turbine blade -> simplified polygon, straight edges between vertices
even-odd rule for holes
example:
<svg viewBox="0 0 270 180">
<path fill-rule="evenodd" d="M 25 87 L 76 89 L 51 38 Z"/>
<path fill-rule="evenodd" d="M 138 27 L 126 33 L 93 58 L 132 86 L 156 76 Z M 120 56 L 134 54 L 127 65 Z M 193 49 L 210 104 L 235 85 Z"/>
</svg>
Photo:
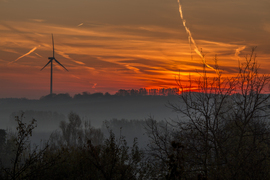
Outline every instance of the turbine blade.
<svg viewBox="0 0 270 180">
<path fill-rule="evenodd" d="M 67 71 L 68 71 L 59 61 L 54 58 L 55 61 Z"/>
<path fill-rule="evenodd" d="M 54 56 L 54 42 L 53 33 L 52 36 L 52 40 L 53 52 L 53 58 Z"/>
<path fill-rule="evenodd" d="M 52 60 L 48 60 L 50 61 L 40 70 L 42 70 L 50 63 L 51 63 Z"/>
</svg>

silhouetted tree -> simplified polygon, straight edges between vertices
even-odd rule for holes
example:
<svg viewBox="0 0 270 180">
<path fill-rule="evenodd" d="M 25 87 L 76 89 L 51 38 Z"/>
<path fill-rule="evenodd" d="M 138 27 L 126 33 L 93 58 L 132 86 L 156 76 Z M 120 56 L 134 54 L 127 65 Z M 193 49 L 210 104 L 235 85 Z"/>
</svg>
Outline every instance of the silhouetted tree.
<svg viewBox="0 0 270 180">
<path fill-rule="evenodd" d="M 68 116 L 68 122 L 64 121 L 61 121 L 59 126 L 60 128 L 60 133 L 59 131 L 55 131 L 51 136 L 50 144 L 53 146 L 59 147 L 63 146 L 74 147 L 80 146 L 81 147 L 85 145 L 86 145 L 87 141 L 90 140 L 96 145 L 102 143 L 103 139 L 103 134 L 100 129 L 95 129 L 97 128 L 92 127 L 90 121 L 83 121 L 77 113 L 71 112 Z"/>
<path fill-rule="evenodd" d="M 48 168 L 52 166 L 54 162 L 54 160 L 47 161 L 46 153 L 48 146 L 47 144 L 42 148 L 39 149 L 37 146 L 32 148 L 29 139 L 32 134 L 33 130 L 36 126 L 36 121 L 34 118 L 29 124 L 23 123 L 24 114 L 22 113 L 20 117 L 16 115 L 15 119 L 18 124 L 17 128 L 17 133 L 13 136 L 9 137 L 12 139 L 7 140 L 6 148 L 8 148 L 10 152 L 6 152 L 10 158 L 11 164 L 6 166 L 2 167 L 1 171 L 4 177 L 2 178 L 15 180 L 20 179 L 35 179 L 41 174 L 43 170 Z M 11 155 L 8 154 L 11 153 Z"/>
<path fill-rule="evenodd" d="M 155 141 L 151 145 L 150 151 L 156 152 L 154 155 L 159 153 L 159 159 L 164 158 L 163 163 L 165 163 L 167 158 L 169 162 L 179 162 L 179 158 L 174 155 L 172 160 L 170 143 L 174 141 L 183 145 L 181 160 L 183 169 L 182 174 L 187 178 L 195 178 L 198 174 L 207 179 L 270 179 L 269 171 L 270 153 L 268 150 L 270 146 L 270 131 L 268 119 L 269 115 L 268 107 L 270 95 L 265 93 L 269 85 L 270 76 L 258 73 L 259 67 L 256 60 L 256 56 L 253 49 L 251 54 L 247 56 L 245 62 L 239 65 L 238 76 L 223 78 L 216 62 L 217 77 L 212 78 L 208 77 L 205 67 L 199 79 L 195 80 L 190 78 L 189 85 L 183 84 L 181 77 L 179 78 L 178 83 L 181 92 L 179 104 L 170 104 L 170 107 L 181 115 L 181 119 L 161 126 L 152 121 L 152 125 L 147 127 L 149 132 Z M 194 87 L 198 87 L 198 92 L 194 92 Z M 161 132 L 159 128 L 163 129 Z"/>
<path fill-rule="evenodd" d="M 88 141 L 88 147 L 86 153 L 90 156 L 86 156 L 89 160 L 95 167 L 98 171 L 100 175 L 99 179 L 104 179 L 108 180 L 115 179 L 142 179 L 144 176 L 144 164 L 142 163 L 143 153 L 138 149 L 136 138 L 130 151 L 125 140 L 122 136 L 118 139 L 116 139 L 114 134 L 111 131 L 109 138 L 105 140 L 104 144 L 96 146 L 92 144 L 91 140 Z"/>
<path fill-rule="evenodd" d="M 2 129 L 0 129 L 0 149 L 2 152 L 3 149 L 4 144 L 5 146 L 6 141 L 6 137 L 7 135 L 6 130 Z"/>
</svg>

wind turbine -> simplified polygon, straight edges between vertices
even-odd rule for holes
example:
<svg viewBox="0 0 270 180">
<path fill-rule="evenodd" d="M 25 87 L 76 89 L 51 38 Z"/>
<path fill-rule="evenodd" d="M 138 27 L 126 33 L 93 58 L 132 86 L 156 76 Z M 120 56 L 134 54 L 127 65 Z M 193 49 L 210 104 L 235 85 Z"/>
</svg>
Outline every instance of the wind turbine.
<svg viewBox="0 0 270 180">
<path fill-rule="evenodd" d="M 48 62 L 41 70 L 43 70 L 47 65 L 51 63 L 51 71 L 50 86 L 50 95 L 52 95 L 52 88 L 53 74 L 53 61 L 54 61 L 64 68 L 67 72 L 68 71 L 59 61 L 55 59 L 54 54 L 54 42 L 53 33 L 52 35 L 52 39 L 53 53 L 53 57 L 48 57 L 49 61 Z"/>
</svg>

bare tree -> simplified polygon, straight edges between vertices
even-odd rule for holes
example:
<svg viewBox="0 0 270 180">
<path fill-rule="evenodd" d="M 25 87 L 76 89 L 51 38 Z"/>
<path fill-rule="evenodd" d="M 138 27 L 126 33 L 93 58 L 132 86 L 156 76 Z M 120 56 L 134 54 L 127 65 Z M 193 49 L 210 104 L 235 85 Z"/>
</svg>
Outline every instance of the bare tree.
<svg viewBox="0 0 270 180">
<path fill-rule="evenodd" d="M 10 149 L 12 154 L 11 165 L 10 167 L 2 167 L 2 171 L 4 172 L 6 179 L 10 179 L 14 180 L 21 179 L 34 179 L 42 173 L 42 171 L 50 167 L 55 163 L 55 159 L 47 159 L 46 154 L 48 148 L 48 144 L 45 144 L 43 148 L 39 148 L 36 146 L 31 148 L 31 144 L 29 139 L 32 135 L 33 130 L 36 126 L 36 120 L 34 119 L 28 124 L 23 122 L 24 114 L 23 112 L 20 117 L 17 115 L 14 120 L 18 122 L 17 131 L 14 135 L 9 138 L 12 138 L 6 141 L 13 141 L 13 144 L 6 144 L 12 147 L 6 147 Z"/>
<path fill-rule="evenodd" d="M 60 130 L 61 131 L 55 131 L 51 136 L 50 140 L 50 144 L 53 146 L 61 147 L 62 146 L 74 147 L 79 146 L 81 147 L 87 144 L 88 140 L 92 140 L 90 141 L 95 145 L 101 144 L 104 138 L 103 134 L 100 129 L 95 128 L 91 125 L 90 121 L 85 120 L 87 121 L 81 120 L 81 119 L 79 115 L 73 112 L 70 112 L 68 116 L 68 122 L 64 121 L 61 121 L 59 126 Z"/>
<path fill-rule="evenodd" d="M 185 168 L 182 174 L 186 177 L 195 178 L 198 174 L 206 179 L 254 179 L 270 177 L 267 170 L 270 154 L 268 150 L 270 135 L 270 129 L 267 120 L 269 114 L 268 107 L 268 103 L 270 96 L 264 93 L 268 90 L 270 76 L 258 73 L 259 67 L 257 63 L 256 56 L 253 49 L 250 55 L 246 56 L 245 61 L 239 65 L 239 70 L 237 75 L 233 77 L 223 77 L 216 60 L 216 77 L 209 77 L 207 71 L 204 66 L 199 78 L 195 80 L 190 77 L 188 85 L 184 84 L 180 76 L 177 82 L 181 91 L 180 100 L 178 104 L 169 104 L 170 107 L 181 115 L 181 119 L 168 124 L 175 130 L 168 133 L 172 137 L 165 143 L 169 145 L 173 142 L 181 143 L 180 153 L 182 154 L 181 159 L 174 159 L 174 161 L 181 161 Z M 165 144 L 160 138 L 154 144 L 158 148 L 154 151 L 166 154 L 170 147 L 166 149 L 157 146 L 162 143 Z M 162 133 L 157 130 L 157 126 L 148 126 L 153 137 L 161 137 Z M 170 160 L 168 154 L 166 159 Z M 197 89 L 196 93 L 193 88 Z"/>
</svg>

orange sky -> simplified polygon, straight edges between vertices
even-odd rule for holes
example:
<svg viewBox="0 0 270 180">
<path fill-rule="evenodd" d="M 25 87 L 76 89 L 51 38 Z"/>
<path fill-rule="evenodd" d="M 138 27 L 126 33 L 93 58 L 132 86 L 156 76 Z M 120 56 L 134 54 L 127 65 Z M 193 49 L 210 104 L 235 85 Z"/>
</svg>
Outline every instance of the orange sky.
<svg viewBox="0 0 270 180">
<path fill-rule="evenodd" d="M 61 66 L 54 65 L 54 83 L 53 92 L 58 93 L 70 93 L 71 95 L 85 91 L 92 93 L 97 92 L 108 92 L 113 93 L 120 89 L 137 89 L 142 87 L 149 88 L 153 87 L 159 88 L 176 86 L 175 78 L 180 72 L 183 79 L 190 74 L 195 77 L 202 66 L 202 59 L 195 53 L 193 44 L 190 49 L 187 34 L 179 14 L 177 0 L 138 0 L 134 1 L 124 0 L 17 0 L 0 0 L 0 98 L 7 97 L 17 97 L 38 98 L 49 93 L 50 75 L 50 68 L 46 67 L 43 71 L 39 71 L 48 61 L 48 57 L 52 56 L 51 33 L 54 33 L 56 55 L 55 56 L 70 72 L 66 72 Z M 206 53 L 206 61 L 211 67 L 214 63 L 214 55 L 218 55 L 218 61 L 224 75 L 231 75 L 237 71 L 238 60 L 244 60 L 244 55 L 250 52 L 251 47 L 257 46 L 257 53 L 262 72 L 269 73 L 270 37 L 270 0 L 228 0 L 224 1 L 204 0 L 181 0 L 183 16 L 199 49 Z M 211 74 L 215 74 L 214 70 L 208 69 Z"/>
</svg>

